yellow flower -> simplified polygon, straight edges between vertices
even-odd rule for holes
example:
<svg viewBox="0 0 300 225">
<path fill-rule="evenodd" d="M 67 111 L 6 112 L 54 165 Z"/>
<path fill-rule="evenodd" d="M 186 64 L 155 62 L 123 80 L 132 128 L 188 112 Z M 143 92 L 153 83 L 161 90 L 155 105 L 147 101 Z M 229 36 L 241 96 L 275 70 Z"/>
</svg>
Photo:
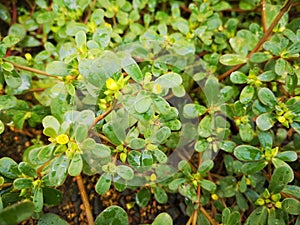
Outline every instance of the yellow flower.
<svg viewBox="0 0 300 225">
<path fill-rule="evenodd" d="M 65 134 L 60 134 L 62 135 L 58 135 L 56 138 L 56 142 L 59 144 L 64 145 L 62 144 L 67 144 L 69 141 L 69 137 Z"/>
<path fill-rule="evenodd" d="M 110 90 L 115 91 L 119 89 L 119 86 L 117 82 L 111 78 L 109 78 L 106 82 L 106 87 Z"/>
<path fill-rule="evenodd" d="M 216 201 L 216 200 L 220 199 L 219 198 L 217 194 L 213 194 L 212 193 L 211 198 Z"/>
<path fill-rule="evenodd" d="M 26 59 L 27 60 L 29 61 L 32 60 L 32 57 L 30 53 L 27 53 L 24 55 Z"/>
<path fill-rule="evenodd" d="M 155 174 L 153 172 L 150 177 L 150 179 L 152 182 L 156 181 L 157 178 Z"/>
</svg>

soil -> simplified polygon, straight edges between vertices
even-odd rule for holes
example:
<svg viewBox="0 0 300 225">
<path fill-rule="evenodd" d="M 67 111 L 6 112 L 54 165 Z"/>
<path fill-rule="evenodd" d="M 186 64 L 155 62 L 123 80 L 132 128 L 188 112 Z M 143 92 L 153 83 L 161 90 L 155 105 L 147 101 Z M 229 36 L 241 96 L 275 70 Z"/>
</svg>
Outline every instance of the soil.
<svg viewBox="0 0 300 225">
<path fill-rule="evenodd" d="M 113 189 L 112 189 L 106 194 L 101 196 L 95 192 L 94 187 L 100 175 L 90 176 L 82 175 L 83 179 L 92 209 L 93 215 L 95 219 L 99 213 L 109 206 L 114 205 L 118 205 L 127 211 L 130 225 L 134 225 L 152 223 L 154 219 L 159 213 L 164 212 L 169 213 L 173 219 L 175 225 L 180 225 L 184 224 L 188 221 L 188 217 L 185 212 L 184 197 L 178 194 L 169 194 L 168 202 L 162 205 L 156 202 L 153 197 L 147 207 L 141 208 L 135 204 L 135 197 L 136 191 L 128 189 L 123 192 L 119 192 Z M 75 179 L 69 176 L 63 186 L 57 188 L 63 192 L 63 199 L 60 205 L 49 208 L 45 207 L 43 212 L 49 212 L 57 214 L 71 225 L 83 225 L 87 224 L 84 207 L 80 195 Z M 0 137 L 0 158 L 5 156 L 13 159 L 17 162 L 22 161 L 22 153 L 32 144 L 31 140 L 41 134 L 40 130 L 28 129 L 25 131 L 12 130 L 7 127 L 5 131 Z M 24 221 L 21 225 L 34 225 L 38 223 L 38 220 L 29 219 L 28 221 Z M 128 208 L 129 204 L 134 204 L 134 206 Z"/>
</svg>

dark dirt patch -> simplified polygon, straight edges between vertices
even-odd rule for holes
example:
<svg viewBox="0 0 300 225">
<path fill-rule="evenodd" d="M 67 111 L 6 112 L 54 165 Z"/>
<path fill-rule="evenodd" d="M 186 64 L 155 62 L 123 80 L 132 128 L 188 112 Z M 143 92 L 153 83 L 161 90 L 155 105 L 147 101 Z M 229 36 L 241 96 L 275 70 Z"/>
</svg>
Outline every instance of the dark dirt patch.
<svg viewBox="0 0 300 225">
<path fill-rule="evenodd" d="M 158 214 L 162 212 L 168 212 L 172 217 L 174 221 L 174 225 L 181 225 L 187 222 L 188 218 L 185 214 L 185 209 L 184 198 L 178 194 L 168 194 L 169 199 L 167 203 L 162 205 L 156 202 L 153 197 L 145 208 L 141 208 L 135 204 L 135 198 L 136 190 L 132 190 L 128 189 L 123 192 L 119 192 L 111 188 L 108 193 L 101 196 L 95 192 L 95 185 L 100 175 L 90 176 L 83 175 L 83 180 L 89 197 L 89 201 L 91 205 L 94 218 L 106 208 L 112 205 L 118 205 L 127 211 L 130 225 L 136 225 L 146 223 L 151 223 Z M 73 177 L 68 177 L 64 185 L 58 188 L 63 194 L 63 199 L 60 205 L 53 207 L 45 207 L 43 212 L 49 212 L 57 214 L 71 225 L 82 225 L 87 224 L 84 207 L 82 202 L 77 184 Z M 9 157 L 18 162 L 22 162 L 22 155 L 27 147 L 31 145 L 31 140 L 41 134 L 40 131 L 33 129 L 28 129 L 25 131 L 19 131 L 6 128 L 5 132 L 0 137 L 0 157 Z M 36 220 L 31 219 L 23 222 L 22 225 L 34 225 L 39 222 Z M 127 207 L 130 205 L 134 205 L 131 207 Z"/>
</svg>

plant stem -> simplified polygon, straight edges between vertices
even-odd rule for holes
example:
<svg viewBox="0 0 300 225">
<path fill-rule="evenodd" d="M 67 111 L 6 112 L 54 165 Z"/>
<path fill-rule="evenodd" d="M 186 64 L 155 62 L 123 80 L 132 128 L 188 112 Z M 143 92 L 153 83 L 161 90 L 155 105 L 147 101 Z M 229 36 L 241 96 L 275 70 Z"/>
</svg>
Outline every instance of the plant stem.
<svg viewBox="0 0 300 225">
<path fill-rule="evenodd" d="M 260 49 L 263 44 L 271 35 L 274 28 L 278 23 L 281 18 L 284 14 L 284 13 L 288 11 L 293 3 L 293 0 L 288 0 L 281 9 L 279 13 L 278 13 L 276 17 L 271 24 L 257 44 L 253 49 L 247 56 L 247 57 L 249 60 L 251 56 Z M 237 65 L 236 66 L 229 70 L 224 73 L 218 77 L 219 80 L 223 80 L 233 72 L 237 70 L 242 67 L 245 63 Z"/>
<path fill-rule="evenodd" d="M 266 18 L 266 2 L 265 0 L 261 0 L 261 7 L 262 23 L 263 30 L 265 33 L 267 29 Z"/>
<path fill-rule="evenodd" d="M 247 58 L 250 58 L 252 54 L 258 51 L 263 44 L 270 36 L 271 35 L 274 28 L 278 23 L 280 19 L 281 19 L 285 12 L 286 12 L 291 8 L 289 7 L 293 4 L 293 0 L 288 0 L 281 9 L 280 11 L 271 24 L 264 34 L 262 38 L 259 41 L 252 51 L 248 54 Z"/>
<path fill-rule="evenodd" d="M 43 71 L 29 67 L 25 66 L 12 62 L 9 61 L 5 59 L 4 60 L 10 63 L 16 68 L 27 71 L 31 72 L 45 76 L 52 77 L 52 78 L 61 79 L 61 77 L 53 75 L 51 75 Z"/>
<path fill-rule="evenodd" d="M 97 123 L 103 119 L 111 112 L 113 107 L 111 106 L 107 109 L 109 110 L 107 110 L 103 113 L 95 118 L 93 125 L 90 127 L 94 127 Z"/>
<path fill-rule="evenodd" d="M 88 196 L 85 189 L 83 182 L 82 177 L 83 176 L 79 175 L 75 177 L 80 193 L 83 204 L 85 209 L 87 221 L 88 221 L 88 225 L 93 225 L 94 223 L 93 214 L 92 216 L 91 208 L 89 203 Z"/>
<path fill-rule="evenodd" d="M 212 225 L 217 225 L 218 224 L 206 211 L 201 205 L 200 208 L 199 208 L 201 212 L 202 212 Z"/>
</svg>

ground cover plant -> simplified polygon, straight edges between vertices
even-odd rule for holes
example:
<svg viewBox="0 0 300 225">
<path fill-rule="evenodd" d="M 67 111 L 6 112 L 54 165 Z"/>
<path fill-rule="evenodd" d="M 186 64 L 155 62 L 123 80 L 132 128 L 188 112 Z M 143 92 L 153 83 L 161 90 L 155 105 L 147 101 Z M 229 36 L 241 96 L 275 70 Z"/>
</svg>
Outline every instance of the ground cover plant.
<svg viewBox="0 0 300 225">
<path fill-rule="evenodd" d="M 65 184 L 67 177 L 75 177 L 85 210 L 85 223 L 90 225 L 129 224 L 129 219 L 125 209 L 117 205 L 111 205 L 94 218 L 82 177 L 97 177 L 93 187 L 98 195 L 104 195 L 109 192 L 121 193 L 129 189 L 135 194 L 135 202 L 126 204 L 144 208 L 153 200 L 157 206 L 166 204 L 171 193 L 185 197 L 186 225 L 291 224 L 300 225 L 300 172 L 299 163 L 300 141 L 300 58 L 300 2 L 291 0 L 226 0 L 167 1 L 163 0 L 51 0 L 20 1 L 15 0 L 0 2 L 0 132 L 4 137 L 9 130 L 21 133 L 31 129 L 40 131 L 40 135 L 31 138 L 29 147 L 22 149 L 22 160 L 16 161 L 1 150 L 0 167 L 0 225 L 18 224 L 31 218 L 38 224 L 68 224 L 66 218 L 44 211 L 45 207 L 56 207 L 64 197 L 59 188 Z M 172 215 L 162 211 L 151 223 L 155 225 L 174 225 Z"/>
</svg>

